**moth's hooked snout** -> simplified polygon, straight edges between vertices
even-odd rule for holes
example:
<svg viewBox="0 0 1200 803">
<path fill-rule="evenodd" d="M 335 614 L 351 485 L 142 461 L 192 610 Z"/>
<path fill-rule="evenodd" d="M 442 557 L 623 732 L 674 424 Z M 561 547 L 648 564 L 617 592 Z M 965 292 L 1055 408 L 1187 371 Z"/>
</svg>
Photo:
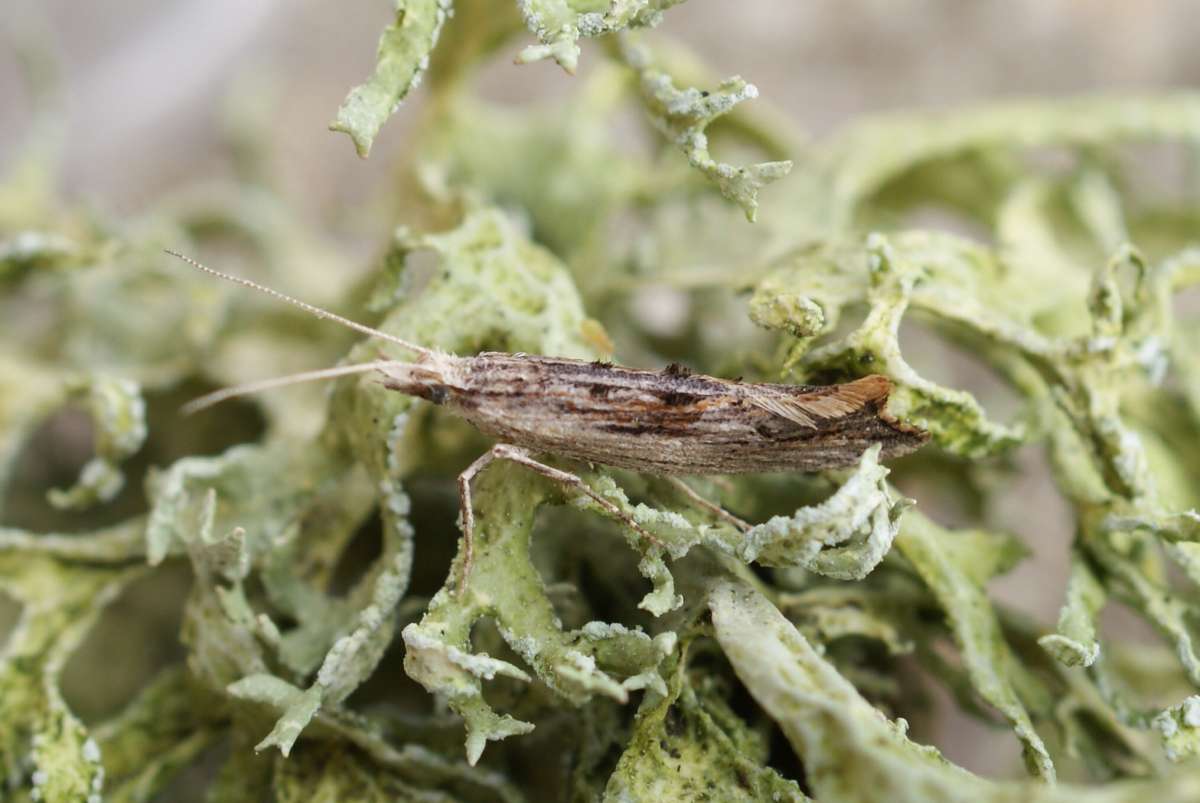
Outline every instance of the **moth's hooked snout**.
<svg viewBox="0 0 1200 803">
<path fill-rule="evenodd" d="M 435 361 L 422 359 L 417 362 L 391 362 L 379 366 L 379 371 L 383 378 L 382 383 L 387 389 L 424 399 L 436 404 L 442 404 L 449 398 L 450 392 L 448 378 L 442 366 Z"/>
</svg>

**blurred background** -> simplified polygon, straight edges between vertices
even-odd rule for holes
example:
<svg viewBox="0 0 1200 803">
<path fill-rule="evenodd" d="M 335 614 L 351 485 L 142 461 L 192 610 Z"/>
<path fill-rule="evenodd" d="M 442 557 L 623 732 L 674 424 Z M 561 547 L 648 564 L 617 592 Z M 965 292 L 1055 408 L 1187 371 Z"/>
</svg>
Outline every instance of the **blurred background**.
<svg viewBox="0 0 1200 803">
<path fill-rule="evenodd" d="M 345 204 L 367 197 L 387 175 L 386 165 L 404 148 L 405 125 L 421 102 L 420 91 L 385 127 L 369 161 L 358 159 L 346 137 L 326 130 L 346 92 L 369 74 L 379 33 L 392 17 L 392 5 L 384 0 L 351 6 L 316 2 L 201 0 L 167 2 L 112 0 L 101 4 L 48 0 L 8 0 L 4 24 L 12 41 L 0 51 L 0 155 L 20 142 L 30 106 L 15 63 L 21 49 L 49 54 L 62 92 L 66 148 L 63 190 L 117 211 L 139 208 L 165 189 L 230 169 L 220 123 L 221 111 L 250 85 L 271 91 L 277 175 L 316 224 L 332 225 Z M 739 3 L 735 8 L 712 0 L 692 0 L 666 13 L 660 32 L 684 40 L 717 75 L 739 74 L 759 87 L 763 103 L 771 103 L 816 136 L 860 115 L 887 110 L 942 109 L 1000 98 L 1191 86 L 1200 81 L 1200 49 L 1196 49 L 1196 5 L 1186 0 L 955 2 L 951 0 L 919 0 L 898 6 L 886 0 Z M 518 68 L 501 58 L 483 78 L 489 96 L 515 103 L 569 93 L 575 80 L 549 61 Z M 595 63 L 594 44 L 585 42 L 581 70 Z"/>
<path fill-rule="evenodd" d="M 395 180 L 392 168 L 405 153 L 406 135 L 424 98 L 419 90 L 385 127 L 368 160 L 358 159 L 348 138 L 327 128 L 346 92 L 371 72 L 378 34 L 393 16 L 391 4 L 213 0 L 73 2 L 66 0 L 8 0 L 0 27 L 0 172 L 29 137 L 34 100 L 22 75 L 21 62 L 34 62 L 33 73 L 50 86 L 56 126 L 37 134 L 57 143 L 63 154 L 60 191 L 115 218 L 144 211 L 166 192 L 235 173 L 236 137 L 227 124 L 232 106 L 268 126 L 272 146 L 265 154 L 272 179 L 312 229 L 339 246 L 356 267 L 379 249 L 380 229 L 363 227 L 351 212 Z M 1195 86 L 1200 79 L 1195 3 L 1179 0 L 1085 2 L 924 0 L 900 4 L 886 0 L 723 3 L 693 0 L 669 12 L 660 31 L 687 44 L 716 75 L 739 74 L 759 87 L 762 100 L 816 138 L 866 114 L 892 110 L 948 109 L 997 99 Z M 1071 530 L 1070 514 L 1050 486 L 1039 456 L 1024 450 L 1019 481 L 997 514 L 1030 540 L 1033 556 L 992 587 L 997 597 L 1049 625 L 1060 606 Z M 1011 775 L 1018 769 L 1017 743 L 1006 730 L 993 731 L 955 714 L 948 703 L 931 739 L 952 759 L 987 775 Z M 513 106 L 569 95 L 582 78 L 569 76 L 550 61 L 517 68 L 510 61 L 515 49 L 486 67 L 481 78 L 484 95 Z M 595 62 L 595 45 L 584 43 L 581 73 Z M 939 357 L 909 355 L 919 370 Z M 1137 624 L 1115 622 L 1137 636 Z M 1036 517 L 1036 542 L 1027 524 Z"/>
</svg>

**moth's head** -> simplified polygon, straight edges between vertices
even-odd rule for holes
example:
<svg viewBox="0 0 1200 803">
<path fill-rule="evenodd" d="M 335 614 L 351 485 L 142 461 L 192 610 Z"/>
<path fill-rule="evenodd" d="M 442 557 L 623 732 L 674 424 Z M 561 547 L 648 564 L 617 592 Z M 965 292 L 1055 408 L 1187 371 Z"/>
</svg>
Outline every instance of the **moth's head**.
<svg viewBox="0 0 1200 803">
<path fill-rule="evenodd" d="M 460 386 L 461 360 L 451 355 L 430 351 L 412 362 L 389 362 L 380 364 L 379 369 L 383 385 L 390 390 L 421 398 L 436 404 L 443 404 L 450 398 L 454 389 Z"/>
</svg>

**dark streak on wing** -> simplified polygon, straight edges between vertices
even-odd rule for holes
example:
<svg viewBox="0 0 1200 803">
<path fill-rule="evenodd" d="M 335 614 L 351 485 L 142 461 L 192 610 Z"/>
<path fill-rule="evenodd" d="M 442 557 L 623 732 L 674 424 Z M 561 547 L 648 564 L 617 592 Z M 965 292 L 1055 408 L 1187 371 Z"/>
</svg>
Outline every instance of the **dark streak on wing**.
<svg viewBox="0 0 1200 803">
<path fill-rule="evenodd" d="M 661 393 L 660 397 L 663 403 L 669 406 L 677 406 L 693 404 L 699 401 L 702 397 L 695 394 L 679 391 L 669 390 Z"/>
</svg>

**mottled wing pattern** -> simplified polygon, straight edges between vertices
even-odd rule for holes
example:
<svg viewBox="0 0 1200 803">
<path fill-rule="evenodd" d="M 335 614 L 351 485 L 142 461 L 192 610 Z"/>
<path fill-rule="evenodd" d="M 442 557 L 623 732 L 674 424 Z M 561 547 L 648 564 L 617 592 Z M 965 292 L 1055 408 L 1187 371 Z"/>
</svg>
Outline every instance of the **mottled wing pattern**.
<svg viewBox="0 0 1200 803">
<path fill-rule="evenodd" d="M 804 471 L 854 464 L 865 449 L 876 443 L 883 445 L 885 457 L 903 454 L 924 443 L 925 434 L 892 418 L 884 407 L 892 384 L 883 376 L 872 376 L 839 385 L 817 386 L 741 383 L 693 373 L 674 365 L 662 372 L 632 369 L 603 363 L 509 354 L 487 353 L 462 360 L 461 379 L 441 390 L 416 394 L 446 402 L 481 431 L 499 440 L 546 453 L 653 473 L 708 474 L 795 470 Z"/>
</svg>

